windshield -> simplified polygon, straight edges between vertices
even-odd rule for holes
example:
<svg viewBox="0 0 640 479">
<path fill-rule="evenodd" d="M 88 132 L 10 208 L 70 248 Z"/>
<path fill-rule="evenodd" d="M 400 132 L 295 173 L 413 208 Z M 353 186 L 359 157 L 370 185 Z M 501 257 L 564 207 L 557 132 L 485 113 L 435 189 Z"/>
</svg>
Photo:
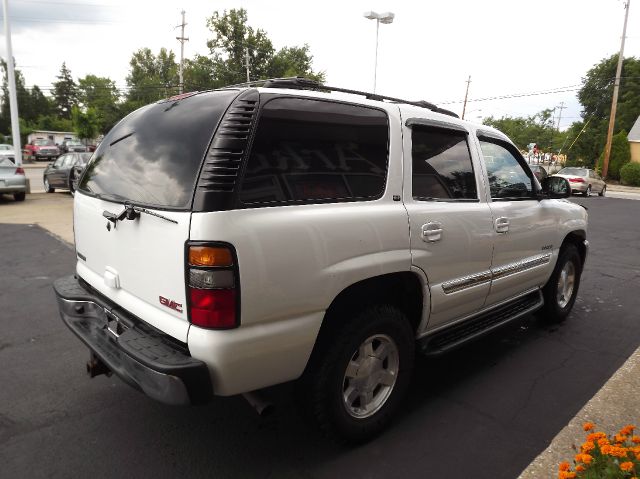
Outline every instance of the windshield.
<svg viewBox="0 0 640 479">
<path fill-rule="evenodd" d="M 12 150 L 12 146 L 8 145 L 0 145 L 0 150 L 4 151 L 8 151 Z"/>
<path fill-rule="evenodd" d="M 15 166 L 15 165 L 10 159 L 6 158 L 2 159 L 0 159 L 0 166 Z"/>
<path fill-rule="evenodd" d="M 146 106 L 132 113 L 115 126 L 103 140 L 86 169 L 78 189 L 105 199 L 120 201 L 126 200 L 136 204 L 179 209 L 190 207 L 200 167 L 217 124 L 231 102 L 237 95 L 239 91 L 228 90 L 203 93 L 178 100 L 161 102 Z"/>
<path fill-rule="evenodd" d="M 39 140 L 34 140 L 33 144 L 37 146 L 55 146 L 55 145 L 52 140 L 48 140 L 38 139 Z"/>
<path fill-rule="evenodd" d="M 587 170 L 585 169 L 580 168 L 568 167 L 569 168 L 564 168 L 559 171 L 558 174 L 563 175 L 585 176 L 587 176 Z"/>
<path fill-rule="evenodd" d="M 68 141 L 65 143 L 69 146 L 83 146 L 83 144 L 81 142 L 77 141 Z"/>
</svg>

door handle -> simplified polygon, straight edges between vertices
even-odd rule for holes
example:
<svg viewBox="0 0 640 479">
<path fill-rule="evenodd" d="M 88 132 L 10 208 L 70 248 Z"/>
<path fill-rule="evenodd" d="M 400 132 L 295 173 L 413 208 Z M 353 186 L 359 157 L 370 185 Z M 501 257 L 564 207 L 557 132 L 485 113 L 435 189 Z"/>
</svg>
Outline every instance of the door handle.
<svg viewBox="0 0 640 479">
<path fill-rule="evenodd" d="M 441 240 L 443 231 L 442 224 L 439 222 L 430 222 L 422 225 L 422 240 L 426 242 L 436 242 Z"/>
<path fill-rule="evenodd" d="M 506 217 L 500 217 L 495 220 L 495 229 L 497 233 L 507 233 L 509 229 L 509 219 Z"/>
</svg>

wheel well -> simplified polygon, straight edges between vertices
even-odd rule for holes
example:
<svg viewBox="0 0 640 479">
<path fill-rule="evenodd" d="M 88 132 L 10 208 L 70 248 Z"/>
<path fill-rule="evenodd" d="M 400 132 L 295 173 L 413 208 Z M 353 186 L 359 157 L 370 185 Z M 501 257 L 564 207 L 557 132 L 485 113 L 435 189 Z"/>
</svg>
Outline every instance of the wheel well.
<svg viewBox="0 0 640 479">
<path fill-rule="evenodd" d="M 586 238 L 586 232 L 583 230 L 578 230 L 570 233 L 566 236 L 562 244 L 561 250 L 565 244 L 570 243 L 575 245 L 580 255 L 582 263 L 584 264 L 586 257 L 587 251 L 584 242 Z"/>
</svg>

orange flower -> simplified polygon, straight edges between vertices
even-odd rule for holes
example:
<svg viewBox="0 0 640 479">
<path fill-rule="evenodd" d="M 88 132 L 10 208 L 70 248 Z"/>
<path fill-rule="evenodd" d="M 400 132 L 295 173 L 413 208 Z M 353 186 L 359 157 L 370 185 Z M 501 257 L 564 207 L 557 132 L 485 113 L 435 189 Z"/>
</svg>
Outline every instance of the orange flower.
<svg viewBox="0 0 640 479">
<path fill-rule="evenodd" d="M 600 439 L 597 441 L 598 445 L 602 447 L 603 446 L 608 445 L 610 444 L 608 439 L 606 437 L 601 439 Z"/>
<path fill-rule="evenodd" d="M 587 441 L 596 441 L 599 439 L 603 439 L 607 438 L 606 434 L 602 432 L 594 432 L 596 433 L 591 433 L 588 435 L 587 436 Z"/>
<path fill-rule="evenodd" d="M 591 463 L 594 457 L 588 454 L 582 454 L 582 462 L 587 465 Z"/>
<path fill-rule="evenodd" d="M 576 468 L 576 472 L 582 472 L 586 470 L 586 468 L 581 465 L 577 465 Z"/>
<path fill-rule="evenodd" d="M 583 425 L 583 430 L 586 431 L 590 431 L 594 429 L 595 425 L 591 422 L 585 422 Z"/>
<path fill-rule="evenodd" d="M 630 424 L 628 425 L 627 425 L 620 430 L 620 434 L 623 435 L 627 436 L 631 434 L 632 434 L 636 427 Z"/>
<path fill-rule="evenodd" d="M 595 448 L 595 444 L 591 441 L 587 441 L 581 446 L 581 450 L 583 453 L 587 453 L 591 451 Z"/>
<path fill-rule="evenodd" d="M 560 479 L 572 479 L 576 478 L 576 474 L 575 472 L 567 471 L 560 471 L 558 477 Z"/>
<path fill-rule="evenodd" d="M 631 439 L 633 443 L 638 444 L 640 444 L 640 436 L 634 435 Z"/>
<path fill-rule="evenodd" d="M 616 434 L 614 438 L 615 441 L 620 444 L 624 443 L 627 439 L 627 436 L 622 434 Z"/>
<path fill-rule="evenodd" d="M 561 462 L 559 465 L 559 471 L 567 471 L 570 469 L 570 465 L 569 462 L 564 461 L 566 462 Z"/>
<path fill-rule="evenodd" d="M 601 446 L 601 453 L 605 455 L 609 455 L 613 447 L 607 444 Z"/>
<path fill-rule="evenodd" d="M 632 470 L 633 470 L 634 466 L 633 462 L 628 461 L 620 464 L 620 468 L 622 471 L 629 472 Z"/>
</svg>

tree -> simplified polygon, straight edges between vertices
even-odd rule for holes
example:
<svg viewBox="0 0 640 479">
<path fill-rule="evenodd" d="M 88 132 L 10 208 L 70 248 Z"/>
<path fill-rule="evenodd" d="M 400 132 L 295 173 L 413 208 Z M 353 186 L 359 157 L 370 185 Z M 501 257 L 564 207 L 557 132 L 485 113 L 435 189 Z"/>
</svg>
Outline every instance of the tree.
<svg viewBox="0 0 640 479">
<path fill-rule="evenodd" d="M 483 124 L 494 127 L 507 135 L 521 150 L 526 148 L 529 143 L 536 143 L 543 151 L 558 152 L 562 146 L 566 138 L 566 133 L 556 131 L 554 126 L 552 117 L 553 109 L 545 109 L 534 115 L 526 117 L 515 117 L 505 116 L 499 119 L 489 117 L 484 119 Z"/>
<path fill-rule="evenodd" d="M 72 118 L 74 131 L 79 139 L 84 140 L 86 145 L 86 140 L 96 138 L 99 128 L 99 121 L 95 109 L 91 108 L 87 108 L 86 112 L 82 112 L 77 106 L 74 106 L 72 112 Z"/>
<path fill-rule="evenodd" d="M 0 131 L 7 133 L 9 131 L 11 123 L 11 117 L 7 70 L 7 66 L 5 60 L 0 60 L 0 64 L 3 71 L 2 98 L 2 105 L 0 109 Z M 25 86 L 24 78 L 20 70 L 15 69 L 14 72 L 16 87 L 16 95 L 18 103 L 18 111 L 20 116 L 24 118 L 25 111 L 29 115 L 29 100 L 30 98 L 29 93 Z"/>
<path fill-rule="evenodd" d="M 623 130 L 612 137 L 612 142 L 609 166 L 608 169 L 608 177 L 616 180 L 620 180 L 620 171 L 623 166 L 630 162 L 631 158 L 630 147 L 627 137 L 627 132 Z M 604 159 L 604 153 L 603 151 L 598 160 L 597 168 L 601 172 Z"/>
<path fill-rule="evenodd" d="M 37 85 L 34 85 L 30 92 L 29 103 L 29 107 L 30 111 L 29 114 L 24 116 L 28 121 L 36 121 L 38 117 L 45 115 L 49 115 L 51 111 L 51 102 L 49 98 L 47 98 Z"/>
<path fill-rule="evenodd" d="M 584 164 L 593 165 L 604 149 L 608 127 L 618 54 L 601 61 L 588 71 L 583 79 L 583 85 L 578 93 L 578 98 L 583 108 L 582 115 L 584 120 L 571 127 L 571 133 L 575 134 L 571 142 L 584 127 L 584 131 L 572 149 L 572 155 L 582 158 Z M 640 59 L 630 57 L 624 59 L 622 68 L 621 81 L 614 133 L 624 130 L 629 131 L 640 114 Z"/>
<path fill-rule="evenodd" d="M 128 104 L 126 108 L 129 112 L 139 107 L 171 96 L 178 92 L 178 66 L 175 60 L 175 54 L 162 47 L 158 55 L 154 55 L 149 48 L 144 48 L 134 52 L 130 61 L 130 72 L 126 79 L 129 90 L 127 97 Z"/>
<path fill-rule="evenodd" d="M 243 9 L 232 9 L 228 12 L 224 11 L 221 15 L 217 10 L 207 21 L 207 26 L 215 36 L 207 42 L 213 63 L 214 78 L 223 85 L 228 85 L 246 82 L 246 64 L 245 57 L 247 48 L 249 54 L 250 80 L 255 80 L 273 77 L 285 76 L 305 76 L 323 80 L 324 73 L 315 73 L 311 68 L 312 58 L 307 44 L 302 47 L 285 47 L 276 53 L 272 43 L 264 30 L 254 28 L 248 25 L 247 11 Z"/>
<path fill-rule="evenodd" d="M 223 82 L 215 78 L 214 73 L 214 63 L 212 59 L 206 56 L 197 54 L 193 59 L 185 59 L 183 75 L 184 83 L 184 91 L 198 91 L 218 88 L 224 86 Z"/>
<path fill-rule="evenodd" d="M 66 67 L 66 63 L 63 61 L 59 75 L 57 77 L 58 81 L 53 83 L 53 91 L 54 103 L 57 115 L 62 118 L 71 119 L 72 109 L 78 102 L 78 95 L 77 86 L 71 75 L 70 70 Z"/>
<path fill-rule="evenodd" d="M 78 94 L 79 102 L 86 108 L 90 108 L 94 110 L 98 121 L 98 128 L 100 133 L 106 134 L 121 117 L 121 112 L 119 106 L 119 94 L 114 81 L 105 77 L 100 77 L 90 74 L 78 80 Z"/>
</svg>

